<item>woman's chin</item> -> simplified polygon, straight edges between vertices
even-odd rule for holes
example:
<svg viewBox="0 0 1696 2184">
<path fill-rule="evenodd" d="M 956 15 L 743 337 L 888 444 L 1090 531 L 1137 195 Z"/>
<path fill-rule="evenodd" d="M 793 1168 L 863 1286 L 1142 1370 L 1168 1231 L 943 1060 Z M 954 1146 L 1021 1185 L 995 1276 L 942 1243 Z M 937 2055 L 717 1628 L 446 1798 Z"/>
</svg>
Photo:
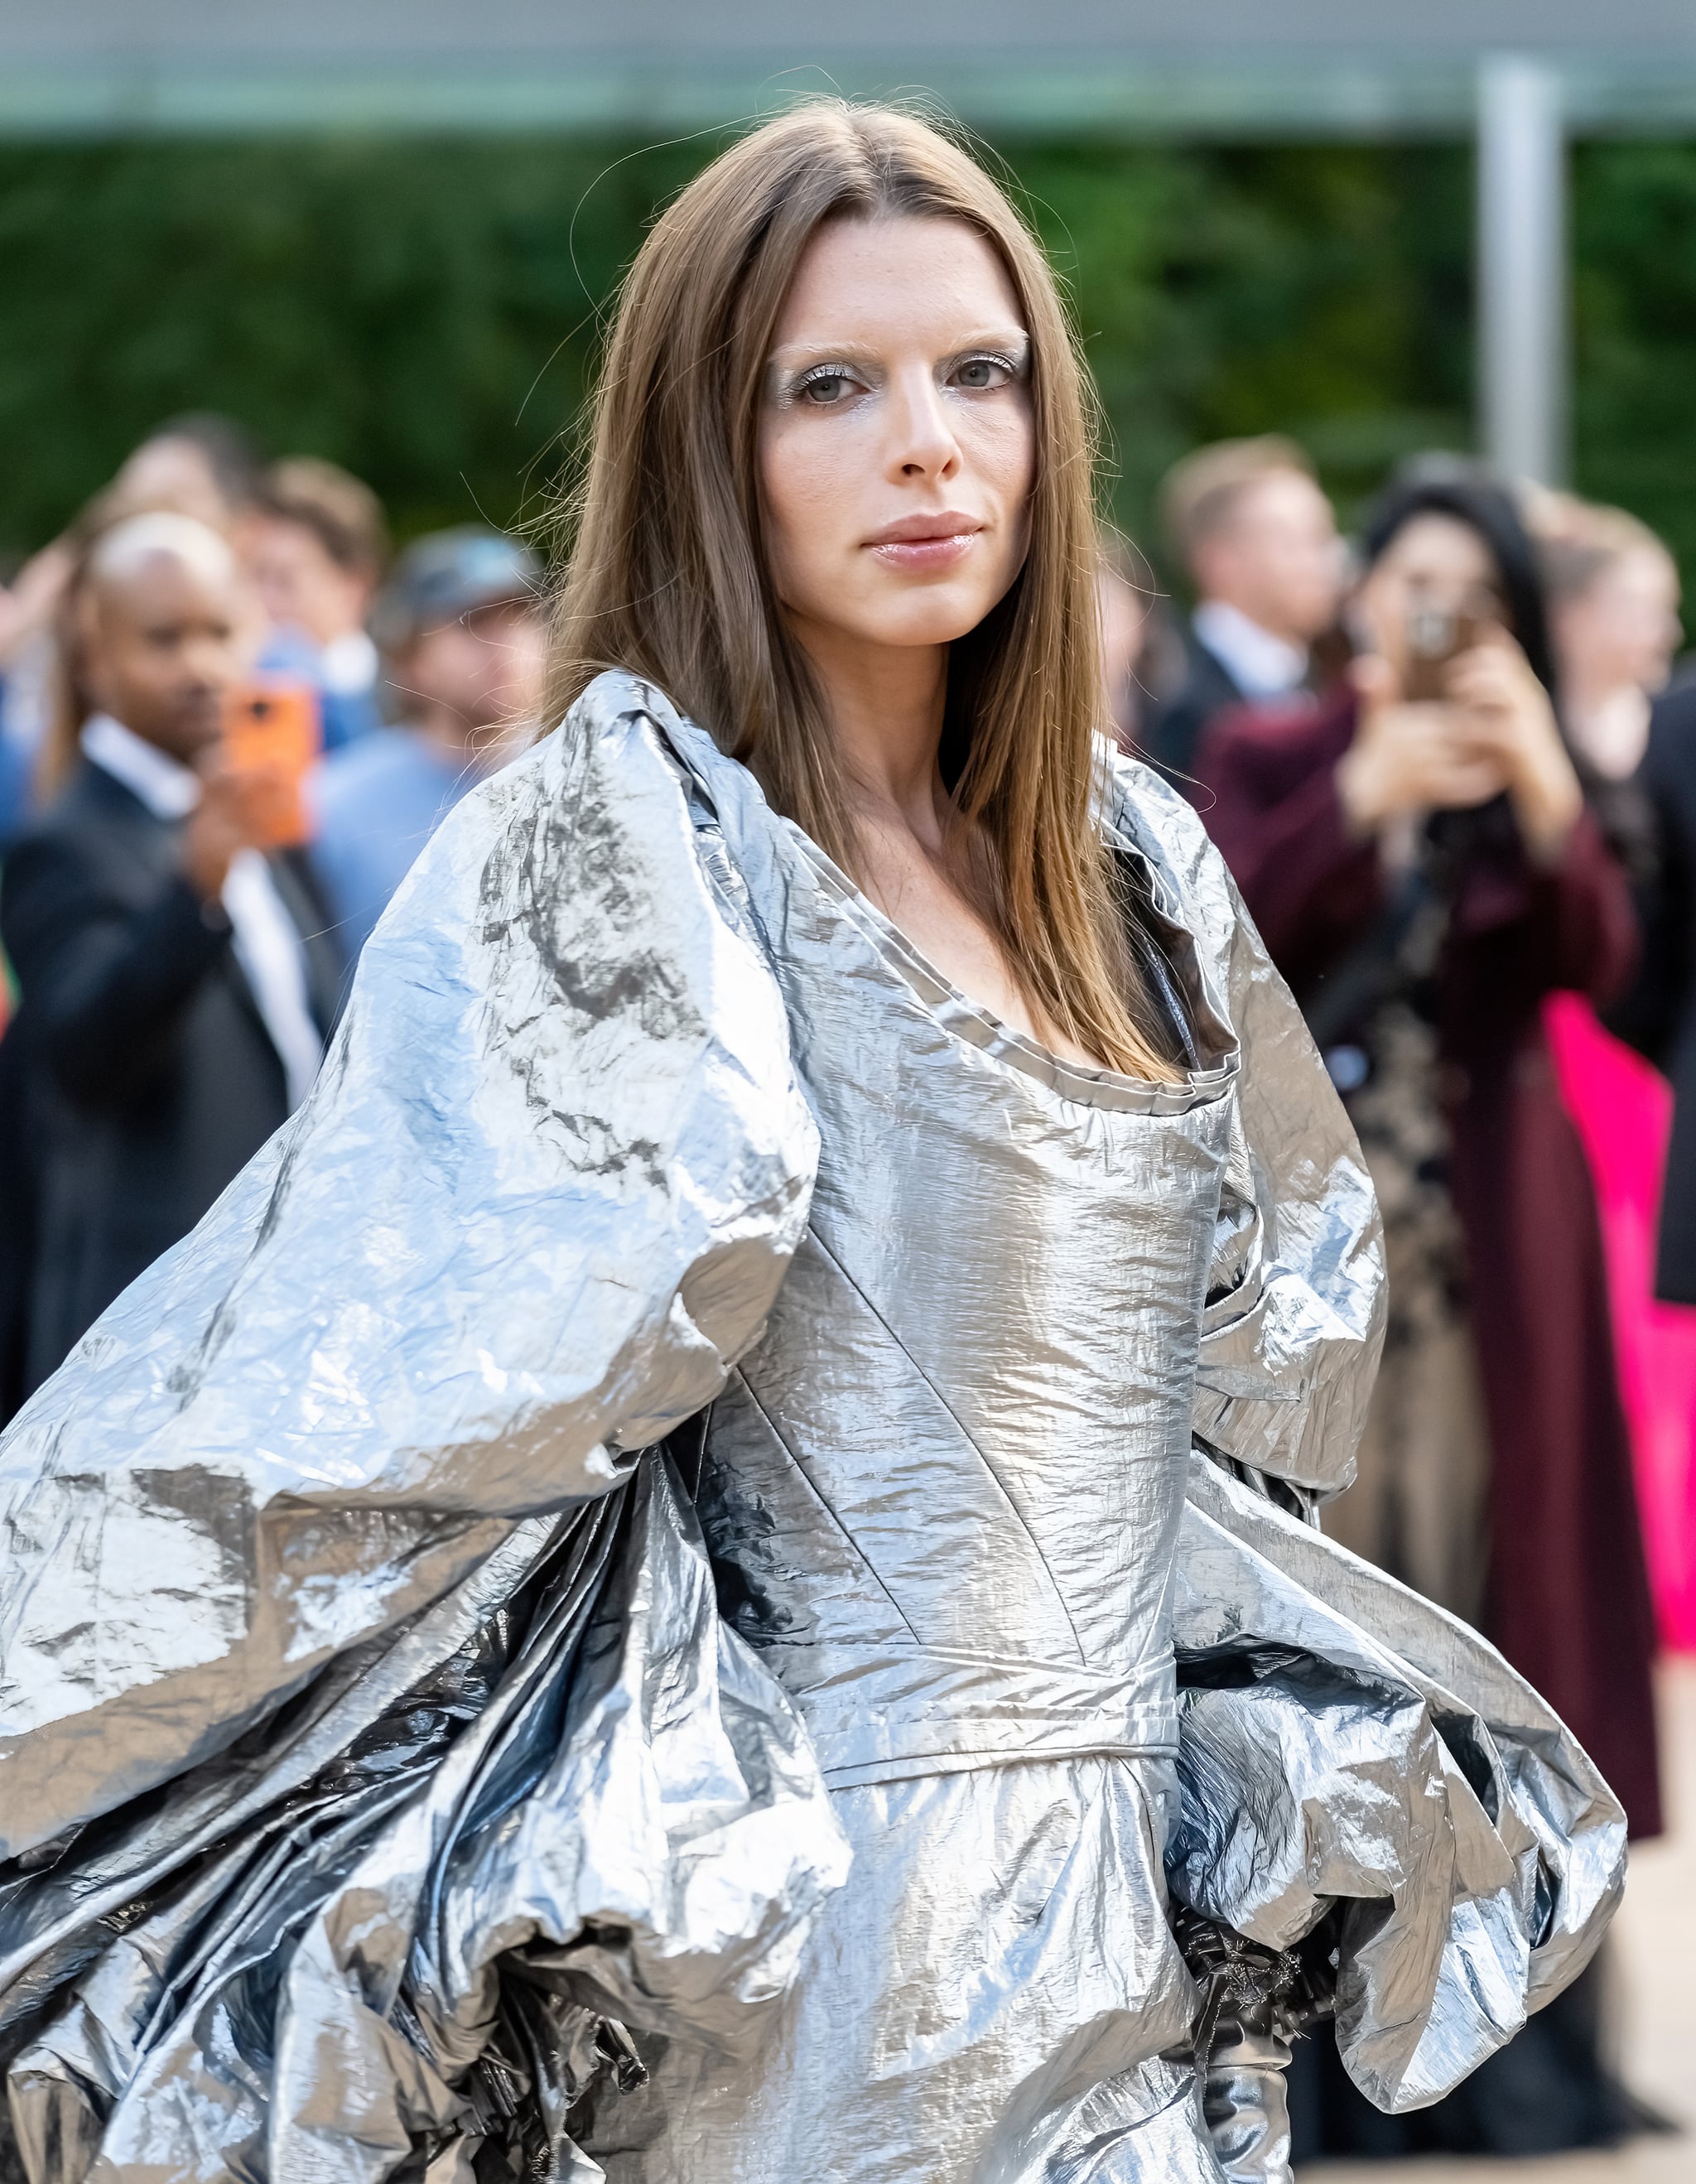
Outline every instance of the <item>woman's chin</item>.
<svg viewBox="0 0 1696 2184">
<path fill-rule="evenodd" d="M 978 627 L 996 603 L 975 589 L 968 596 L 943 587 L 913 587 L 905 596 L 879 604 L 866 616 L 861 627 L 865 638 L 877 644 L 911 648 L 947 645 L 965 636 Z"/>
<path fill-rule="evenodd" d="M 996 599 L 984 597 L 982 587 L 954 587 L 913 582 L 874 599 L 836 599 L 806 604 L 792 600 L 787 604 L 787 619 L 803 642 L 878 649 L 924 649 L 948 646 L 976 629 L 996 604 Z"/>
</svg>

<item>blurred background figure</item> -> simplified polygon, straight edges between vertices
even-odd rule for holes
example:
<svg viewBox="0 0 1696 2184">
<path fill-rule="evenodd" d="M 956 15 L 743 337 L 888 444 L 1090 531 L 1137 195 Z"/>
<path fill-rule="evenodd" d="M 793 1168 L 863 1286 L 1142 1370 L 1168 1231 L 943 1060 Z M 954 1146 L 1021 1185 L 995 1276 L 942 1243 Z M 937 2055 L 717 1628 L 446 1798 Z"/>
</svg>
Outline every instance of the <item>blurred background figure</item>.
<svg viewBox="0 0 1696 2184">
<path fill-rule="evenodd" d="M 24 823 L 35 801 L 38 770 L 54 762 L 46 750 L 60 687 L 58 616 L 68 588 L 91 541 L 126 517 L 148 512 L 170 512 L 188 517 L 231 539 L 255 502 L 261 471 L 248 436 L 231 421 L 211 411 L 195 411 L 167 420 L 137 446 L 64 533 L 31 557 L 10 587 L 0 593 L 0 850 Z M 243 616 L 255 611 L 244 594 Z"/>
<path fill-rule="evenodd" d="M 1326 1511 L 1326 1529 L 1482 1628 L 1577 1729 L 1645 1836 L 1662 1824 L 1650 1672 L 1655 1639 L 1592 1182 L 1549 1056 L 1543 1004 L 1556 988 L 1610 1000 L 1630 975 L 1637 939 L 1626 878 L 1585 796 L 1551 702 L 1554 672 L 1539 564 L 1511 498 L 1500 486 L 1452 465 L 1392 488 L 1369 517 L 1352 618 L 1361 651 L 1350 682 L 1323 702 L 1237 708 L 1204 736 L 1196 771 L 1215 800 L 1204 816 L 1344 1095 L 1383 1205 L 1390 1271 L 1390 1329 L 1354 1486 Z M 1523 2153 L 1605 2142 L 1630 2123 L 1632 2109 L 1600 2059 L 1598 1973 L 1591 1973 L 1442 2107 L 1398 2124 L 1376 2115 L 1334 2075 L 1326 2148 Z"/>
<path fill-rule="evenodd" d="M 470 527 L 422 538 L 401 554 L 375 620 L 397 725 L 382 727 L 328 757 L 312 787 L 316 833 L 312 855 L 346 956 L 355 959 L 392 894 L 445 813 L 534 730 L 541 700 L 545 633 L 539 597 L 541 565 L 527 549 L 499 534 Z"/>
<path fill-rule="evenodd" d="M 1609 1267 L 1621 1392 L 1632 1433 L 1645 1544 L 1660 1635 L 1673 1648 L 1696 1648 L 1696 1474 L 1691 1427 L 1696 1418 L 1696 1265 L 1682 1304 L 1657 1300 L 1654 1259 L 1673 1105 L 1662 1069 L 1673 1070 L 1682 996 L 1667 917 L 1678 851 L 1673 809 L 1653 788 L 1680 736 L 1662 725 L 1654 767 L 1645 766 L 1654 700 L 1667 682 L 1681 635 L 1677 569 L 1655 533 L 1626 512 L 1546 493 L 1529 500 L 1548 577 L 1563 720 L 1593 802 L 1632 883 L 1645 932 L 1638 972 L 1630 989 L 1600 1021 L 1589 999 L 1576 991 L 1553 994 L 1544 1004 L 1545 1029 L 1562 1097 L 1580 1132 L 1595 1184 Z M 1664 1233 L 1677 1233 L 1677 1212 Z"/>
<path fill-rule="evenodd" d="M 1682 634 L 1678 571 L 1666 547 L 1647 526 L 1624 510 L 1588 504 L 1568 495 L 1543 494 L 1532 499 L 1530 514 L 1541 549 L 1549 590 L 1551 632 L 1560 680 L 1562 719 L 1575 750 L 1599 780 L 1625 782 L 1637 772 L 1647 747 L 1652 699 L 1666 685 Z"/>
<path fill-rule="evenodd" d="M 1206 446 L 1185 457 L 1170 471 L 1161 488 L 1161 510 L 1169 549 L 1193 588 L 1196 604 L 1184 633 L 1182 670 L 1155 698 L 1143 734 L 1143 753 L 1182 785 L 1193 775 L 1198 738 L 1214 716 L 1239 702 L 1280 698 L 1312 687 L 1317 679 L 1313 647 L 1335 624 L 1345 575 L 1344 554 L 1332 509 L 1302 448 L 1282 436 L 1268 436 Z"/>
<path fill-rule="evenodd" d="M 233 421 L 213 411 L 194 411 L 173 417 L 156 428 L 125 460 L 97 504 L 94 522 L 107 526 L 128 514 L 167 510 L 189 516 L 228 537 L 259 499 L 262 465 L 248 434 Z"/>
<path fill-rule="evenodd" d="M 330 1025 L 341 972 L 308 873 L 297 857 L 267 853 L 288 788 L 264 767 L 239 768 L 224 750 L 226 714 L 240 670 L 245 606 L 234 554 L 225 538 L 194 516 L 160 512 L 124 519 L 90 543 L 64 592 L 59 623 L 64 682 L 57 731 L 63 788 L 8 853 L 0 878 L 0 933 L 18 980 L 21 1006 L 0 1047 L 8 1135 L 6 1291 L 25 1319 L 5 1332 L 19 1396 L 43 1380 L 102 1310 L 160 1253 L 183 1236 L 311 1087 Z"/>
<path fill-rule="evenodd" d="M 304 457 L 278 461 L 267 471 L 241 532 L 242 556 L 270 628 L 259 662 L 262 670 L 305 678 L 319 694 L 324 750 L 335 751 L 381 725 L 377 699 L 380 659 L 366 624 L 387 560 L 387 537 L 381 504 L 368 487 L 331 462 Z"/>
<path fill-rule="evenodd" d="M 1652 883 L 1643 890 L 1644 940 L 1642 971 L 1634 990 L 1611 1021 L 1671 1079 L 1675 1103 L 1654 1268 L 1654 1295 L 1669 1305 L 1696 1306 L 1696 682 L 1683 682 L 1667 691 L 1653 707 L 1638 783 L 1654 816 L 1657 861 Z"/>
</svg>

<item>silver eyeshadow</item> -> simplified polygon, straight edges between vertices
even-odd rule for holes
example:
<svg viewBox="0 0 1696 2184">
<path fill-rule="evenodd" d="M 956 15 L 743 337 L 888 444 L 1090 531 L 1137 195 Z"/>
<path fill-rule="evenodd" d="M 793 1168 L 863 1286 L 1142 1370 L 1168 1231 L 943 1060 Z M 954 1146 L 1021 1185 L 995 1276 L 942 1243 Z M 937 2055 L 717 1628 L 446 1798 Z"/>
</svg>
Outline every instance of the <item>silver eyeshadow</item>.
<svg viewBox="0 0 1696 2184">
<path fill-rule="evenodd" d="M 766 398 L 778 408 L 794 407 L 808 386 L 837 375 L 858 382 L 865 391 L 876 393 L 887 381 L 887 368 L 876 354 L 849 347 L 818 354 L 804 365 L 787 365 L 775 357 L 766 367 Z M 969 343 L 938 359 L 934 368 L 940 384 L 946 386 L 954 373 L 971 364 L 982 361 L 996 365 L 1008 375 L 1004 385 L 1018 385 L 1029 378 L 1032 345 L 1026 337 L 1021 343 L 987 342 Z M 998 387 L 963 390 L 987 394 L 1002 390 Z M 812 406 L 834 409 L 835 403 Z"/>
</svg>

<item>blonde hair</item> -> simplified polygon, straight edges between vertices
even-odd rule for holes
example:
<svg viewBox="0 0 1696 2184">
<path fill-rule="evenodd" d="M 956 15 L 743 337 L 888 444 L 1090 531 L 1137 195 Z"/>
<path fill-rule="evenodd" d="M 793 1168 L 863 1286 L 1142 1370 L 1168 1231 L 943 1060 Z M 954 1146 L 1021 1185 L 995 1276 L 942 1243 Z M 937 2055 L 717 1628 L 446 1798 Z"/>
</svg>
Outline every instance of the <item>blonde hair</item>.
<svg viewBox="0 0 1696 2184">
<path fill-rule="evenodd" d="M 1293 473 L 1312 479 L 1315 474 L 1310 457 L 1296 442 L 1283 436 L 1271 434 L 1210 443 L 1193 451 L 1173 465 L 1161 483 L 1159 496 L 1162 525 L 1170 550 L 1187 566 L 1198 545 L 1228 524 L 1243 493 L 1268 478 Z"/>
<path fill-rule="evenodd" d="M 1560 604 L 1581 599 L 1620 562 L 1636 554 L 1650 553 L 1677 573 L 1671 549 L 1650 526 L 1629 512 L 1615 507 L 1584 502 L 1575 495 L 1545 492 L 1530 504 L 1527 519 L 1552 603 Z"/>
<path fill-rule="evenodd" d="M 831 100 L 809 103 L 752 132 L 695 178 L 655 222 L 626 279 L 592 411 L 586 476 L 568 512 L 574 539 L 555 613 L 548 717 L 557 718 L 604 667 L 624 667 L 655 682 L 759 777 L 770 800 L 852 874 L 857 841 L 839 755 L 817 679 L 778 610 L 763 548 L 755 450 L 764 375 L 780 313 L 807 245 L 828 220 L 911 216 L 962 220 L 996 251 L 1020 302 L 1032 343 L 1031 386 L 1037 451 L 1027 558 L 1005 598 L 950 651 L 943 760 L 976 869 L 965 875 L 1036 1017 L 1117 1069 L 1151 1077 L 1168 1071 L 1128 944 L 1111 861 L 1095 827 L 1096 736 L 1109 722 L 1095 630 L 1094 416 L 1091 393 L 1050 270 L 1035 238 L 990 176 L 934 128 L 900 112 Z"/>
</svg>

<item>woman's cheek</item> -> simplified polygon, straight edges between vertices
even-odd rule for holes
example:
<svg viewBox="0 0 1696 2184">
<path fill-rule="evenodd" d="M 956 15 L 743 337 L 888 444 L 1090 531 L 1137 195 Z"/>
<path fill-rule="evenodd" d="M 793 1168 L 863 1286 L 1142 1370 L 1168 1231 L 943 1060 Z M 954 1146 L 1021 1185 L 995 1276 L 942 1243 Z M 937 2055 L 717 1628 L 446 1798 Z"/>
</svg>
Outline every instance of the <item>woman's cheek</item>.
<svg viewBox="0 0 1696 2184">
<path fill-rule="evenodd" d="M 800 604 L 799 593 L 805 589 L 811 512 L 804 448 L 783 425 L 770 429 L 761 447 L 760 471 L 767 551 L 774 586 L 780 598 L 790 604 Z"/>
<path fill-rule="evenodd" d="M 840 446 L 820 446 L 813 435 L 798 435 L 788 446 L 776 445 L 766 469 L 766 496 L 769 507 L 790 539 L 792 555 L 811 557 L 828 549 L 828 541 L 842 526 L 853 507 L 855 466 Z"/>
<path fill-rule="evenodd" d="M 974 465 L 1009 517 L 1027 507 L 1035 479 L 1035 449 L 1028 419 L 1005 418 L 985 425 L 974 448 Z"/>
<path fill-rule="evenodd" d="M 981 474 L 999 506 L 1005 542 L 1004 584 L 1009 583 L 1023 563 L 1028 547 L 1035 469 L 1034 448 L 1028 420 L 1004 422 L 983 449 Z"/>
<path fill-rule="evenodd" d="M 829 606 L 841 591 L 840 555 L 832 550 L 838 526 L 832 519 L 831 476 L 810 465 L 794 465 L 778 477 L 768 471 L 765 495 L 766 548 L 774 588 L 782 603 L 794 610 L 829 619 Z"/>
</svg>

